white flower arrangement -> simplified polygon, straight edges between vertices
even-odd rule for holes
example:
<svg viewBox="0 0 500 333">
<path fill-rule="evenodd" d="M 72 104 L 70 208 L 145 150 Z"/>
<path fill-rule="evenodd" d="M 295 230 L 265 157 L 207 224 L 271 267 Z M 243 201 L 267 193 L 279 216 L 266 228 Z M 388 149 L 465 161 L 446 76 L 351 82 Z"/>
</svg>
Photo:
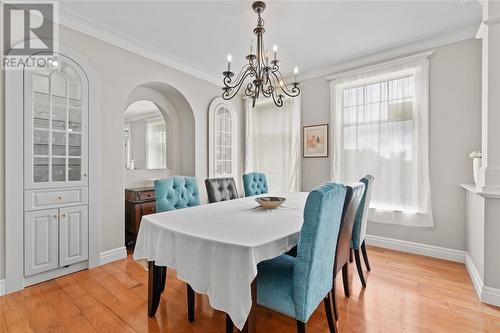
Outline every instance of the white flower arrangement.
<svg viewBox="0 0 500 333">
<path fill-rule="evenodd" d="M 482 151 L 475 151 L 471 152 L 468 156 L 471 158 L 482 158 Z"/>
</svg>

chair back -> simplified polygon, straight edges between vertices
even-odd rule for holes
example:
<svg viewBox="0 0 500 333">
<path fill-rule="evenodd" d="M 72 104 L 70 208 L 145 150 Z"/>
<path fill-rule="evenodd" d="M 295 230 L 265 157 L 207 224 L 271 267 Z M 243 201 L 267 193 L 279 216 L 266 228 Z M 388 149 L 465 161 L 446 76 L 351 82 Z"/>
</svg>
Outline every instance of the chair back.
<svg viewBox="0 0 500 333">
<path fill-rule="evenodd" d="M 331 289 L 333 280 L 332 273 L 335 249 L 340 228 L 342 213 L 346 192 L 346 187 L 341 183 L 329 182 L 315 189 L 309 193 L 304 210 L 304 220 L 297 249 L 297 258 L 294 265 L 293 278 L 293 291 L 296 319 L 306 322 L 310 316 Z"/>
<path fill-rule="evenodd" d="M 368 212 L 371 196 L 373 185 L 374 177 L 370 175 L 367 175 L 359 180 L 365 185 L 365 189 L 359 206 L 357 211 L 353 228 L 352 241 L 352 245 L 351 243 L 353 249 L 359 249 L 364 240 L 366 235 L 367 223 Z"/>
<path fill-rule="evenodd" d="M 268 187 L 266 177 L 264 173 L 252 172 L 247 174 L 243 175 L 243 180 L 245 195 L 246 197 L 268 193 Z"/>
<path fill-rule="evenodd" d="M 176 176 L 164 179 L 155 180 L 154 184 L 156 200 L 156 211 L 161 212 L 184 208 L 188 207 L 197 206 L 200 204 L 197 180 L 195 177 Z"/>
<path fill-rule="evenodd" d="M 235 199 L 239 197 L 236 185 L 234 178 L 230 177 L 231 178 L 214 178 L 205 180 L 205 184 L 208 196 L 209 203 L 211 203 L 229 200 Z"/>
<path fill-rule="evenodd" d="M 338 240 L 336 248 L 334 269 L 333 270 L 333 276 L 335 276 L 342 267 L 348 262 L 350 253 L 350 248 L 353 228 L 356 215 L 365 187 L 364 183 L 358 182 L 345 187 L 347 187 L 347 192 L 343 208 L 342 219 Z"/>
</svg>

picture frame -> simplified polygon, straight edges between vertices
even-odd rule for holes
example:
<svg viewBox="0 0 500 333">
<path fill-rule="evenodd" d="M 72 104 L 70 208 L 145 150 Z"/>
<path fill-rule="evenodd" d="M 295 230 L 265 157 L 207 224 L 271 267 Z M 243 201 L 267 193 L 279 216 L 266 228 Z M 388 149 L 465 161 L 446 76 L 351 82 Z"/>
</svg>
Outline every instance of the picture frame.
<svg viewBox="0 0 500 333">
<path fill-rule="evenodd" d="M 329 124 L 320 124 L 318 125 L 303 126 L 303 158 L 324 158 L 329 156 Z"/>
</svg>

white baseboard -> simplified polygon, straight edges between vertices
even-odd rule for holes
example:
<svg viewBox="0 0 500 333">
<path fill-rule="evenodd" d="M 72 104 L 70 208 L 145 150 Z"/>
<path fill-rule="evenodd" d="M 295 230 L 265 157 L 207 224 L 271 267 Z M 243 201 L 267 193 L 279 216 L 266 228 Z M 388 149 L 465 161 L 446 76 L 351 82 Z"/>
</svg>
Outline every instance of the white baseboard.
<svg viewBox="0 0 500 333">
<path fill-rule="evenodd" d="M 465 264 L 473 283 L 473 285 L 479 298 L 481 302 L 492 305 L 500 307 L 500 289 L 484 286 L 484 283 L 475 265 L 467 252 L 465 259 Z"/>
<path fill-rule="evenodd" d="M 5 286 L 5 279 L 1 279 L 0 282 L 0 296 L 6 295 L 4 294 L 6 293 Z"/>
<path fill-rule="evenodd" d="M 127 257 L 127 252 L 126 247 L 121 247 L 113 249 L 106 251 L 104 251 L 100 253 L 100 263 L 101 265 L 109 263 L 115 261 L 119 260 L 124 259 Z M 0 296 L 2 296 L 6 294 L 5 285 L 5 279 L 0 279 Z"/>
<path fill-rule="evenodd" d="M 484 286 L 481 293 L 481 301 L 487 304 L 493 305 L 499 307 L 500 307 L 500 289 L 486 286 Z"/>
<path fill-rule="evenodd" d="M 115 261 L 119 260 L 124 259 L 127 257 L 127 252 L 126 247 L 122 246 L 124 247 L 120 247 L 106 251 L 101 252 L 100 255 L 100 265 L 106 264 Z"/>
<path fill-rule="evenodd" d="M 425 244 L 412 242 L 372 235 L 366 235 L 366 242 L 367 244 L 414 254 L 432 257 L 461 263 L 465 263 L 465 251 L 458 250 Z"/>
<path fill-rule="evenodd" d="M 475 290 L 476 290 L 477 295 L 481 300 L 481 294 L 484 286 L 483 285 L 483 281 L 476 267 L 468 253 L 466 253 L 465 260 L 465 265 L 471 278 Z"/>
</svg>

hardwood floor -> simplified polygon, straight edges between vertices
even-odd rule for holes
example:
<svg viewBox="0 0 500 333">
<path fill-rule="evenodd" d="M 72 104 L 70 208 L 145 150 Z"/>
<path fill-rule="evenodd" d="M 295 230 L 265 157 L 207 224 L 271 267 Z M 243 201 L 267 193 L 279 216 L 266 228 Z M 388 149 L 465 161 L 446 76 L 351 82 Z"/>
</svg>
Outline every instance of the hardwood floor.
<svg viewBox="0 0 500 333">
<path fill-rule="evenodd" d="M 39 284 L 0 298 L 0 332 L 206 332 L 225 332 L 225 315 L 211 308 L 206 296 L 196 295 L 196 321 L 192 324 L 187 321 L 186 290 L 185 283 L 176 279 L 173 271 L 169 270 L 167 285 L 155 318 L 147 318 L 147 272 L 141 264 L 136 263 L 130 256 L 126 259 Z M 349 264 L 349 273 L 352 284 L 350 299 L 344 297 L 341 285 L 336 289 L 340 316 L 338 325 L 341 332 L 500 332 L 500 309 L 479 303 L 464 265 L 440 260 L 372 247 L 368 247 L 368 253 L 372 270 L 366 273 L 367 289 L 362 289 L 354 264 Z M 262 332 L 296 332 L 296 321 L 264 308 L 259 308 L 257 314 L 257 331 Z M 319 306 L 306 326 L 308 332 L 329 332 L 323 305 Z"/>
</svg>

